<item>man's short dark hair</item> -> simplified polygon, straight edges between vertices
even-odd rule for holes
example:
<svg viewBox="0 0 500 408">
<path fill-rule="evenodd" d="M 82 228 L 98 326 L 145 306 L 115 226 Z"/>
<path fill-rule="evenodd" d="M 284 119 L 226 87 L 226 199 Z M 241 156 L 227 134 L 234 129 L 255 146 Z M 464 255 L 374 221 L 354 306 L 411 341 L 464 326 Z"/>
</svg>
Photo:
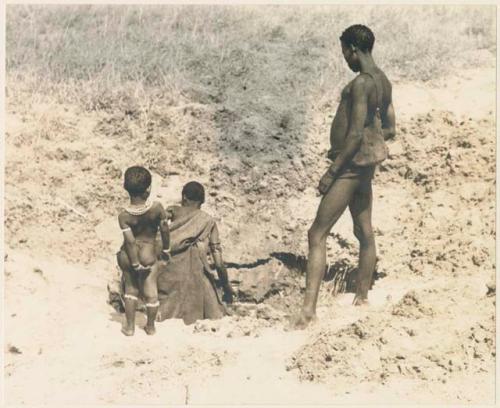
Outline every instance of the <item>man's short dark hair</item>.
<svg viewBox="0 0 500 408">
<path fill-rule="evenodd" d="M 363 25 L 358 24 L 348 27 L 342 34 L 340 39 L 347 47 L 352 45 L 364 52 L 368 51 L 371 52 L 375 41 L 374 33 L 367 27 Z"/>
<path fill-rule="evenodd" d="M 182 190 L 182 195 L 188 199 L 192 201 L 203 203 L 204 203 L 205 199 L 205 191 L 203 185 L 195 181 L 191 181 L 184 186 Z"/>
<path fill-rule="evenodd" d="M 132 196 L 138 196 L 143 194 L 148 188 L 151 184 L 152 178 L 151 174 L 146 168 L 139 166 L 133 166 L 128 168 L 125 172 L 124 177 L 124 187 L 127 192 Z"/>
</svg>

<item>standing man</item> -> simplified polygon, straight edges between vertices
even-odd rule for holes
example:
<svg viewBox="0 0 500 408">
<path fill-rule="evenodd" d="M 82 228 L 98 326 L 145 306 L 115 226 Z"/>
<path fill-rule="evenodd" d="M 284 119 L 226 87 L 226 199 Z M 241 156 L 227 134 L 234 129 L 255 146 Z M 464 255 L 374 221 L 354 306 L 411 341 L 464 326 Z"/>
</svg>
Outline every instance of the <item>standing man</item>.
<svg viewBox="0 0 500 408">
<path fill-rule="evenodd" d="M 292 324 L 297 328 L 305 328 L 316 316 L 316 306 L 320 285 L 325 272 L 326 262 L 326 240 L 332 228 L 348 206 L 353 219 L 354 233 L 360 244 L 360 250 L 356 294 L 354 300 L 355 305 L 367 304 L 367 296 L 376 262 L 376 250 L 371 221 L 372 201 L 372 180 L 376 165 L 387 157 L 386 140 L 395 136 L 395 116 L 392 100 L 392 87 L 384 72 L 376 65 L 371 54 L 375 39 L 371 30 L 363 25 L 353 25 L 346 29 L 340 38 L 343 55 L 350 69 L 358 74 L 342 91 L 341 100 L 331 127 L 330 137 L 331 145 L 328 157 L 333 162 L 321 179 L 318 188 L 323 197 L 320 203 L 315 220 L 308 232 L 309 250 L 304 304 L 299 314 L 293 319 Z"/>
</svg>

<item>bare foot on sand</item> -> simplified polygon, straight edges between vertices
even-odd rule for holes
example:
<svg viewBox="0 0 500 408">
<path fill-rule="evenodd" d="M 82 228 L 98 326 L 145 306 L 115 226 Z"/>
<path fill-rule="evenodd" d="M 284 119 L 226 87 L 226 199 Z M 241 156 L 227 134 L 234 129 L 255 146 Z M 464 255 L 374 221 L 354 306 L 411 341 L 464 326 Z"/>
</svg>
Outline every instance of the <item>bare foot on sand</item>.
<svg viewBox="0 0 500 408">
<path fill-rule="evenodd" d="M 122 333 L 126 336 L 130 336 L 134 335 L 134 330 L 133 326 L 132 328 L 123 327 L 121 330 Z"/>
<path fill-rule="evenodd" d="M 356 295 L 353 300 L 353 303 L 351 303 L 355 306 L 369 306 L 369 303 L 367 298 L 363 298 L 357 295 Z"/>
<path fill-rule="evenodd" d="M 302 330 L 306 328 L 312 321 L 316 321 L 316 315 L 313 313 L 308 313 L 302 310 L 296 315 L 291 317 L 288 329 L 291 330 Z"/>
<path fill-rule="evenodd" d="M 156 332 L 156 330 L 154 326 L 147 326 L 147 325 L 144 327 L 144 331 L 149 335 L 154 335 Z"/>
</svg>

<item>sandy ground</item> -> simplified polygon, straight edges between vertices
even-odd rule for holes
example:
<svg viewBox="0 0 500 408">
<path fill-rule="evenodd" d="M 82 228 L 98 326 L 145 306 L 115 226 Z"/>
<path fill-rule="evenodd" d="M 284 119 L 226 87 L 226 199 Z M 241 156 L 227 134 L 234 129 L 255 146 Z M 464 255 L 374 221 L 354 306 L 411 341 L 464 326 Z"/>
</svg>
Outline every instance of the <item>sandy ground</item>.
<svg viewBox="0 0 500 408">
<path fill-rule="evenodd" d="M 494 281 L 495 209 L 495 73 L 493 68 L 467 71 L 444 82 L 429 84 L 394 83 L 394 97 L 398 118 L 398 136 L 390 145 L 391 156 L 380 168 L 374 182 L 374 222 L 378 248 L 377 279 L 370 294 L 371 306 L 359 308 L 351 306 L 353 293 L 339 293 L 337 285 L 355 269 L 357 250 L 348 213 L 337 224 L 328 243 L 330 268 L 320 294 L 319 321 L 304 331 L 286 331 L 286 319 L 300 305 L 304 283 L 302 256 L 306 254 L 306 231 L 314 216 L 318 201 L 313 187 L 324 168 L 318 165 L 327 148 L 327 131 L 333 108 L 311 107 L 305 139 L 298 156 L 286 146 L 282 151 L 291 167 L 272 162 L 259 166 L 260 157 L 245 156 L 246 139 L 236 156 L 223 152 L 215 139 L 216 127 L 199 134 L 211 142 L 198 156 L 199 167 L 184 159 L 201 142 L 189 133 L 205 119 L 229 120 L 232 113 L 197 105 L 169 107 L 167 113 L 184 139 L 165 139 L 163 147 L 172 155 L 163 174 L 155 174 L 154 194 L 167 205 L 176 201 L 183 183 L 193 177 L 206 182 L 211 194 L 206 209 L 218 217 L 231 279 L 242 300 L 233 309 L 234 314 L 219 321 L 203 321 L 189 327 L 176 320 L 162 322 L 153 338 L 138 330 L 132 339 L 120 335 L 121 316 L 107 302 L 117 274 L 113 256 L 121 239 L 113 215 L 126 198 L 120 190 L 120 171 L 128 164 L 120 133 L 135 133 L 134 125 L 112 115 L 85 113 L 46 101 L 32 100 L 22 104 L 8 100 L 7 125 L 5 299 L 5 387 L 7 404 L 107 403 L 218 404 L 425 403 L 493 403 L 495 380 L 495 291 L 486 287 Z M 251 163 L 245 167 L 236 158 L 239 154 Z M 262 154 L 272 158 L 276 150 L 266 151 L 263 144 Z M 138 313 L 138 326 L 144 323 L 144 315 Z M 111 201 L 108 192 L 117 192 Z"/>
</svg>

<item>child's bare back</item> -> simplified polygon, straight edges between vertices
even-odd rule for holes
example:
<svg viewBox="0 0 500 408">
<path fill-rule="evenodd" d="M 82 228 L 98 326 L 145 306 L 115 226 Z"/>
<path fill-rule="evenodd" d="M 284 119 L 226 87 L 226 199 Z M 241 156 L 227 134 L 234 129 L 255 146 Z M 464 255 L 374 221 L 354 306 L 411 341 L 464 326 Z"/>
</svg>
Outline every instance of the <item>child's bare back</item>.
<svg viewBox="0 0 500 408">
<path fill-rule="evenodd" d="M 126 209 L 120 213 L 118 219 L 123 232 L 129 231 L 133 234 L 134 240 L 138 250 L 138 260 L 141 265 L 145 267 L 151 266 L 156 262 L 155 247 L 155 240 L 162 220 L 166 219 L 166 213 L 160 202 L 153 202 L 147 211 L 142 214 L 131 213 Z M 125 250 L 125 241 L 121 248 L 120 255 L 121 259 L 119 261 L 123 266 L 123 268 L 130 268 L 132 265 L 128 256 Z"/>
</svg>

